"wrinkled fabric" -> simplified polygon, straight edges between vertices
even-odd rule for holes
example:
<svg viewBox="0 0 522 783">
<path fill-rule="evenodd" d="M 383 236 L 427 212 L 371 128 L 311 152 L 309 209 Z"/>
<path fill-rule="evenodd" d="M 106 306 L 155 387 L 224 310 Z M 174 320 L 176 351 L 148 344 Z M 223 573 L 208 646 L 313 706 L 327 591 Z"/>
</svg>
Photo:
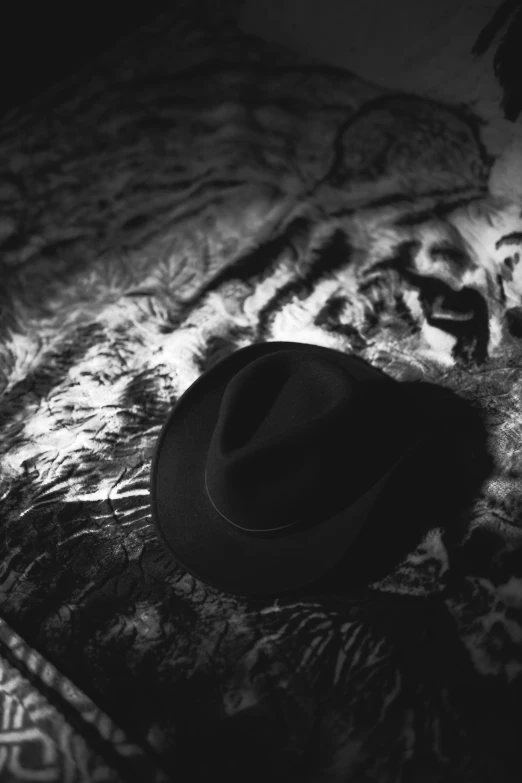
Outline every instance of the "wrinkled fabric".
<svg viewBox="0 0 522 783">
<path fill-rule="evenodd" d="M 231 780 L 340 781 L 513 781 L 521 718 L 522 625 L 521 472 L 522 205 L 487 189 L 494 161 L 483 141 L 481 124 L 467 108 L 382 92 L 346 73 L 298 60 L 264 44 L 206 31 L 173 15 L 115 54 L 106 55 L 91 75 L 45 102 L 9 115 L 0 132 L 1 267 L 0 301 L 0 482 L 1 504 L 0 614 L 9 626 L 102 711 L 174 779 L 201 781 L 220 770 Z M 268 339 L 309 342 L 356 354 L 399 380 L 422 380 L 448 388 L 478 409 L 493 467 L 463 511 L 445 504 L 434 519 L 428 502 L 418 505 L 417 526 L 407 532 L 399 514 L 387 520 L 388 540 L 400 542 L 394 562 L 376 577 L 368 567 L 384 553 L 380 536 L 368 542 L 355 585 L 347 578 L 331 592 L 310 590 L 297 598 L 257 603 L 217 593 L 184 572 L 161 547 L 150 520 L 149 487 L 151 456 L 163 422 L 178 397 L 213 363 L 237 348 Z M 38 735 L 64 763 L 67 752 L 43 724 Z M 0 745 L 25 749 L 24 741 L 1 728 Z M 7 661 L 4 682 L 17 676 Z"/>
</svg>

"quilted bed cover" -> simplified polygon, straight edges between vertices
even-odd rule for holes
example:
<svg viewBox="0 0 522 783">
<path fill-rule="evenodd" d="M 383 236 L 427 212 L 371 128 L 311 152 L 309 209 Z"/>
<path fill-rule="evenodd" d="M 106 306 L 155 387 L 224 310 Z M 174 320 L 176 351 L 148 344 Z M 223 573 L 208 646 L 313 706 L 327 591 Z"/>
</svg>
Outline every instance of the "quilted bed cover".
<svg viewBox="0 0 522 783">
<path fill-rule="evenodd" d="M 225 18 L 210 27 L 177 10 L 158 19 L 48 96 L 8 115 L 0 127 L 0 509 L 0 781 L 240 781 L 472 783 L 521 780 L 522 678 L 522 263 L 522 159 L 515 139 L 504 157 L 488 148 L 486 126 L 470 107 L 380 89 L 345 71 L 321 65 L 234 31 Z M 162 548 L 151 522 L 148 494 L 151 457 L 162 424 L 180 394 L 216 360 L 245 345 L 270 340 L 309 342 L 357 354 L 400 381 L 424 381 L 448 388 L 478 412 L 484 431 L 475 439 L 488 454 L 488 469 L 462 509 L 444 502 L 435 519 L 429 503 L 419 505 L 416 530 L 406 536 L 398 514 L 386 521 L 387 537 L 375 536 L 336 588 L 259 602 L 221 594 L 186 574 Z M 462 466 L 463 482 L 478 458 L 476 443 Z"/>
</svg>

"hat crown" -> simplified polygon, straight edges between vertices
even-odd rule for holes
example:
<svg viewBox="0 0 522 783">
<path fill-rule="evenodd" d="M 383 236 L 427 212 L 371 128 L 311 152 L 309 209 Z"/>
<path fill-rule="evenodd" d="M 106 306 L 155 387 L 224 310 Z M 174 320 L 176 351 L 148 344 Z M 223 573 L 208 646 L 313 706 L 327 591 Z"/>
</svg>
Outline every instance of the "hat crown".
<svg viewBox="0 0 522 783">
<path fill-rule="evenodd" d="M 273 531 L 313 520 L 317 521 L 350 502 L 351 496 L 360 494 L 365 480 L 363 456 L 373 444 L 368 444 L 369 424 L 360 385 L 342 365 L 323 357 L 289 350 L 265 356 L 247 365 L 233 377 L 225 390 L 207 456 L 206 487 L 209 498 L 222 517 L 238 527 L 252 532 Z"/>
</svg>

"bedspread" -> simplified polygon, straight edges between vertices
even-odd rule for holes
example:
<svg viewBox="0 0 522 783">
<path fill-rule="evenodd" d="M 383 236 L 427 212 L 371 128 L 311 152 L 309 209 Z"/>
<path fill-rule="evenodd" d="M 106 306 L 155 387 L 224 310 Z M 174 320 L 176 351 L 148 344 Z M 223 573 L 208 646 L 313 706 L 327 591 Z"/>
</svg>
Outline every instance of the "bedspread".
<svg viewBox="0 0 522 783">
<path fill-rule="evenodd" d="M 485 144 L 483 122 L 467 108 L 377 88 L 342 70 L 325 67 L 226 29 L 211 29 L 173 11 L 140 32 L 49 98 L 12 113 L 0 128 L 0 484 L 1 506 L 0 572 L 1 780 L 203 780 L 342 781 L 515 781 L 522 713 L 522 410 L 522 193 L 513 184 L 520 156 L 497 161 Z M 379 570 L 384 541 L 369 541 L 356 581 L 349 572 L 336 588 L 263 603 L 221 594 L 190 577 L 164 552 L 151 523 L 149 501 L 150 460 L 162 424 L 175 401 L 206 368 L 235 349 L 268 339 L 309 342 L 355 353 L 400 381 L 416 379 L 448 387 L 481 413 L 491 467 L 462 511 L 447 505 L 434 521 L 427 506 L 418 508 L 420 534 L 404 540 L 400 517 L 388 519 L 388 531 L 404 546 Z"/>
</svg>

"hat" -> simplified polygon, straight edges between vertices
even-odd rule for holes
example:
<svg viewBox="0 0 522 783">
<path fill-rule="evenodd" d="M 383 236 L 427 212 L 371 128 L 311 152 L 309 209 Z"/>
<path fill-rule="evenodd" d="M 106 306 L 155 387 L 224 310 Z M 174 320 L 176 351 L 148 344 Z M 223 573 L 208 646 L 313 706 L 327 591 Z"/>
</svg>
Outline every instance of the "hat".
<svg viewBox="0 0 522 783">
<path fill-rule="evenodd" d="M 151 502 L 153 522 L 161 542 L 183 568 L 201 581 L 222 591 L 253 597 L 274 596 L 306 586 L 323 576 L 344 556 L 369 518 L 377 500 L 440 421 L 432 405 L 419 404 L 403 385 L 354 355 L 315 345 L 274 341 L 240 348 L 204 372 L 181 396 L 165 422 L 156 444 L 151 473 Z"/>
</svg>

